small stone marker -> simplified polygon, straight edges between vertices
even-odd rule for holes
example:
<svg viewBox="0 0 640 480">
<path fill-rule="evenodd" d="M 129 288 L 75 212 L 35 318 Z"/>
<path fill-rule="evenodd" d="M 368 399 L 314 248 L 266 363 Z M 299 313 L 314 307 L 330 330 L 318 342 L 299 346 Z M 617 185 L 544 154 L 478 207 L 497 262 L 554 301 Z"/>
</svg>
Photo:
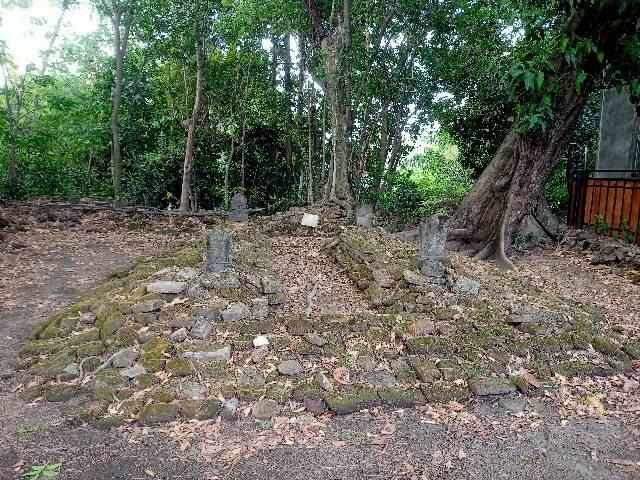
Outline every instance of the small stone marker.
<svg viewBox="0 0 640 480">
<path fill-rule="evenodd" d="M 301 223 L 302 226 L 307 226 L 312 228 L 316 228 L 318 226 L 319 222 L 319 216 L 317 215 L 312 214 L 304 213 Z"/>
<path fill-rule="evenodd" d="M 239 193 L 234 195 L 231 199 L 231 206 L 229 216 L 229 220 L 236 222 L 248 222 L 247 198 L 242 194 Z"/>
<path fill-rule="evenodd" d="M 368 229 L 373 227 L 373 207 L 369 204 L 362 204 L 357 208 L 356 213 L 356 223 L 357 225 Z"/>
<path fill-rule="evenodd" d="M 418 235 L 420 247 L 420 254 L 418 261 L 422 274 L 426 277 L 429 283 L 442 284 L 446 283 L 446 281 L 451 263 L 444 253 L 444 248 L 447 237 L 447 225 L 441 225 L 438 217 L 434 215 L 420 224 Z"/>
<path fill-rule="evenodd" d="M 231 235 L 226 231 L 218 226 L 206 233 L 206 248 L 204 256 L 205 265 L 204 268 L 205 273 L 220 272 L 229 271 L 233 269 L 231 253 Z"/>
</svg>

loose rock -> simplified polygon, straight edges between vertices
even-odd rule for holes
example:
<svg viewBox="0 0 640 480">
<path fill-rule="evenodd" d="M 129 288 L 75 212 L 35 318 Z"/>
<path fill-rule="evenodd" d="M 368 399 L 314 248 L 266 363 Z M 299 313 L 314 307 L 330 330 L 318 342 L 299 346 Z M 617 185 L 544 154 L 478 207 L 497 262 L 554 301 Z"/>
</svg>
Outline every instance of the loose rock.
<svg viewBox="0 0 640 480">
<path fill-rule="evenodd" d="M 187 329 L 184 327 L 174 331 L 171 335 L 171 340 L 175 342 L 182 342 L 186 340 L 187 336 Z"/>
<path fill-rule="evenodd" d="M 121 370 L 120 371 L 120 375 L 133 379 L 143 374 L 147 373 L 147 370 L 143 366 L 139 364 L 136 364 L 131 367 Z"/>
<path fill-rule="evenodd" d="M 148 342 L 152 339 L 158 335 L 154 332 L 149 330 L 145 330 L 139 334 L 139 339 L 140 343 L 144 344 Z"/>
<path fill-rule="evenodd" d="M 231 353 L 231 346 L 225 346 L 219 349 L 211 351 L 187 351 L 182 354 L 183 358 L 193 359 L 205 363 L 219 361 L 225 362 L 229 361 Z"/>
<path fill-rule="evenodd" d="M 305 340 L 311 344 L 316 346 L 321 347 L 327 344 L 328 340 L 314 333 L 308 333 L 304 335 Z"/>
<path fill-rule="evenodd" d="M 252 407 L 251 412 L 253 417 L 258 419 L 265 420 L 271 419 L 273 417 L 279 412 L 279 406 L 274 400 L 264 399 L 256 402 Z"/>
<path fill-rule="evenodd" d="M 506 398 L 501 398 L 498 402 L 499 405 L 505 409 L 511 412 L 518 413 L 523 412 L 526 406 L 526 401 L 524 398 L 516 397 L 504 397 Z"/>
<path fill-rule="evenodd" d="M 159 310 L 168 302 L 162 299 L 156 299 L 154 300 L 150 300 L 138 303 L 132 306 L 131 309 L 132 313 L 147 313 Z"/>
<path fill-rule="evenodd" d="M 178 294 L 183 292 L 187 289 L 188 284 L 184 282 L 164 281 L 160 281 L 156 282 L 153 282 L 146 286 L 149 293 L 168 294 Z"/>
<path fill-rule="evenodd" d="M 207 319 L 203 317 L 199 317 L 191 328 L 190 333 L 191 336 L 198 339 L 204 339 L 208 337 L 212 330 L 213 326 L 211 322 Z"/>
<path fill-rule="evenodd" d="M 285 360 L 278 365 L 278 370 L 282 375 L 293 376 L 300 374 L 303 370 L 301 364 L 296 360 Z"/>
<path fill-rule="evenodd" d="M 330 379 L 322 372 L 318 372 L 315 376 L 315 380 L 318 385 L 324 390 L 328 392 L 333 392 L 334 388 L 332 383 Z"/>
<path fill-rule="evenodd" d="M 126 348 L 119 351 L 113 356 L 112 361 L 112 365 L 116 368 L 125 368 L 133 366 L 135 362 L 139 355 L 137 352 L 130 348 Z"/>
<path fill-rule="evenodd" d="M 222 318 L 224 322 L 232 322 L 244 319 L 251 315 L 251 311 L 247 305 L 241 302 L 237 302 L 230 305 L 222 312 Z"/>
<path fill-rule="evenodd" d="M 497 395 L 502 395 L 514 393 L 516 392 L 516 387 L 508 379 L 491 377 L 477 377 L 468 380 L 468 384 L 471 391 L 478 396 Z"/>
</svg>

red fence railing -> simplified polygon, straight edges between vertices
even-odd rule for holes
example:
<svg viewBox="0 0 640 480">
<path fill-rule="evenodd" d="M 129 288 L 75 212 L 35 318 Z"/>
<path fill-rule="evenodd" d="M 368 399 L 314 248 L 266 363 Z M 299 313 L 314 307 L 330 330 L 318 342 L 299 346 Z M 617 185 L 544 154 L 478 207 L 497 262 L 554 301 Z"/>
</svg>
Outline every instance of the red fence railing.
<svg viewBox="0 0 640 480">
<path fill-rule="evenodd" d="M 628 243 L 640 243 L 640 170 L 574 170 L 571 175 L 570 182 L 570 196 L 568 216 L 568 224 L 575 227 L 592 229 L 597 233 L 621 238 Z"/>
</svg>

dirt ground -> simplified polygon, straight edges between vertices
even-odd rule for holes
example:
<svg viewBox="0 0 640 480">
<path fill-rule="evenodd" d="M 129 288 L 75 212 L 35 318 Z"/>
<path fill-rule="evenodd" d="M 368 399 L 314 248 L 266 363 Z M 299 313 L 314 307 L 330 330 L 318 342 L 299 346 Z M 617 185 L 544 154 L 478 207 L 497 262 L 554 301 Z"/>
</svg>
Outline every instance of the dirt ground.
<svg viewBox="0 0 640 480">
<path fill-rule="evenodd" d="M 88 426 L 66 426 L 56 403 L 27 404 L 18 399 L 14 391 L 23 379 L 19 374 L 0 380 L 0 479 L 16 479 L 32 465 L 62 463 L 60 479 L 252 479 L 256 478 L 317 479 L 494 479 L 631 479 L 640 477 L 640 451 L 635 428 L 614 415 L 598 418 L 562 417 L 546 401 L 532 399 L 526 413 L 513 414 L 487 400 L 476 400 L 462 412 L 426 408 L 398 411 L 379 409 L 342 417 L 328 417 L 318 420 L 305 416 L 295 424 L 285 418 L 271 424 L 249 418 L 236 422 L 224 421 L 215 428 L 199 430 L 197 425 L 178 425 L 122 431 L 101 431 Z M 92 213 L 67 222 L 27 216 L 20 231 L 5 234 L 0 243 L 0 335 L 3 355 L 0 359 L 0 379 L 16 360 L 19 346 L 28 339 L 32 328 L 43 322 L 52 311 L 72 303 L 82 293 L 106 279 L 111 270 L 136 257 L 149 255 L 177 241 L 199 241 L 203 225 L 175 225 L 168 221 L 144 227 L 122 218 Z M 613 318 L 638 326 L 638 287 L 605 271 L 592 269 L 573 254 L 560 255 L 551 250 L 538 250 L 519 260 L 516 275 L 524 276 L 543 288 L 553 289 L 579 301 L 590 302 L 609 308 Z M 15 218 L 18 212 L 0 207 L 0 217 Z M 287 250 L 290 261 L 304 267 L 294 251 Z M 192 440 L 185 444 L 183 431 L 191 432 Z M 326 306 L 327 301 L 320 292 L 317 304 Z M 314 279 L 323 272 L 309 272 Z M 25 432 L 27 425 L 37 432 Z"/>
</svg>

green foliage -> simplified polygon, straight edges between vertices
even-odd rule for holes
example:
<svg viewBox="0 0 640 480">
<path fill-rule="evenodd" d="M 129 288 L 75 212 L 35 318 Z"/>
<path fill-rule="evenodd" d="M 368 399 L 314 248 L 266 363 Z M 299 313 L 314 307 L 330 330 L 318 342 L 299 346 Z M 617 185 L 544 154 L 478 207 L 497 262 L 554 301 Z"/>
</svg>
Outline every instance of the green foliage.
<svg viewBox="0 0 640 480">
<path fill-rule="evenodd" d="M 434 138 L 434 143 L 430 144 L 422 154 L 418 154 L 410 158 L 402 168 L 392 175 L 388 175 L 384 180 L 385 187 L 381 194 L 376 194 L 369 189 L 363 200 L 377 203 L 379 210 L 384 214 L 399 216 L 406 219 L 436 214 L 445 216 L 450 215 L 470 188 L 472 184 L 472 172 L 461 165 L 456 148 L 446 139 Z"/>
<path fill-rule="evenodd" d="M 57 477 L 60 473 L 61 463 L 54 464 L 35 465 L 30 468 L 30 470 L 22 474 L 21 476 L 30 480 L 38 480 L 44 477 L 50 478 L 53 477 Z"/>
<path fill-rule="evenodd" d="M 19 434 L 26 434 L 35 433 L 39 431 L 41 427 L 38 425 L 26 425 L 21 427 L 20 427 L 17 432 Z"/>
<path fill-rule="evenodd" d="M 610 230 L 610 226 L 609 223 L 604 220 L 604 215 L 600 214 L 596 214 L 595 217 L 596 222 L 595 227 L 596 234 L 603 235 L 608 235 Z"/>
</svg>

